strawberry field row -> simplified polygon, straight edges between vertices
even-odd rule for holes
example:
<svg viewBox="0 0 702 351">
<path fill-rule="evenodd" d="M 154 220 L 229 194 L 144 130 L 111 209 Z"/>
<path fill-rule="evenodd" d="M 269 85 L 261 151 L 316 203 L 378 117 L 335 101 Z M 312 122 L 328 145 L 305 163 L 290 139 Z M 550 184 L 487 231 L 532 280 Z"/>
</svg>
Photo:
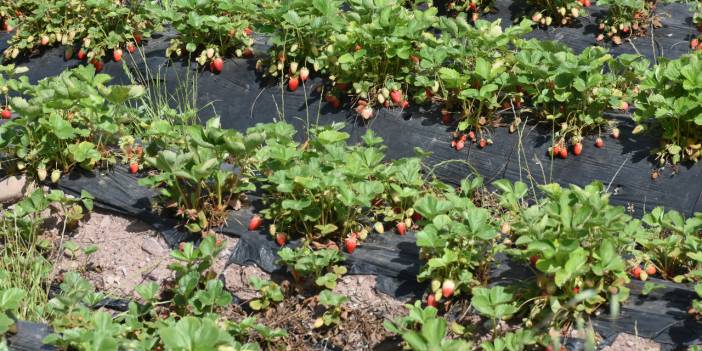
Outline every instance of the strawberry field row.
<svg viewBox="0 0 702 351">
<path fill-rule="evenodd" d="M 522 39 L 534 24 L 528 20 L 502 31 L 499 22 L 476 21 L 471 24 L 464 14 L 453 17 L 438 16 L 438 8 L 406 4 L 399 1 L 338 1 L 249 2 L 245 1 L 175 2 L 167 7 L 139 3 L 129 9 L 114 5 L 92 8 L 90 3 L 69 7 L 73 12 L 63 13 L 68 6 L 61 3 L 34 8 L 30 2 L 12 5 L 21 15 L 8 21 L 18 29 L 5 52 L 7 58 L 57 42 L 67 43 L 67 58 L 77 48 L 79 59 L 89 59 L 99 70 L 107 50 L 112 50 L 115 61 L 121 60 L 124 44 L 131 53 L 140 41 L 167 23 L 179 32 L 165 54 L 191 57 L 214 72 L 221 71 L 227 56 L 253 56 L 253 30 L 269 36 L 270 50 L 255 65 L 264 75 L 276 77 L 293 91 L 312 74 L 320 74 L 328 80 L 330 88 L 325 98 L 335 108 L 348 101 L 363 119 L 373 118 L 379 106 L 407 108 L 412 103 L 433 103 L 441 105 L 445 124 L 457 123 L 457 140 L 451 145 L 459 150 L 466 143 L 464 134 L 483 148 L 493 143 L 489 126 L 501 123 L 507 113 L 510 130 L 516 130 L 526 114 L 554 126 L 552 155 L 563 157 L 581 154 L 583 136 L 590 133 L 618 135 L 617 126 L 602 114 L 609 109 L 634 110 L 633 118 L 639 124 L 636 133 L 647 130 L 661 134 L 661 147 L 653 151 L 661 162 L 697 161 L 701 156 L 700 121 L 696 114 L 695 84 L 686 84 L 687 77 L 678 67 L 697 64 L 696 53 L 670 62 L 662 60 L 652 72 L 648 60 L 634 55 L 623 55 L 615 58 L 602 48 L 586 48 L 580 55 L 557 43 Z M 96 13 L 116 19 L 96 32 L 83 20 Z M 566 1 L 562 6 L 580 8 L 584 4 Z M 62 24 L 50 24 L 62 12 Z"/>
</svg>

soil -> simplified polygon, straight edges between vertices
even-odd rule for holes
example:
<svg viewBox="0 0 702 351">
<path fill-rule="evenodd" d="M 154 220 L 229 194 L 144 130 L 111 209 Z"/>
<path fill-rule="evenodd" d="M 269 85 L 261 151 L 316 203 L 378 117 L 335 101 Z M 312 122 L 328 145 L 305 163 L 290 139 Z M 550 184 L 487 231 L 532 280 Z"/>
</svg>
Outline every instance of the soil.
<svg viewBox="0 0 702 351">
<path fill-rule="evenodd" d="M 614 341 L 611 346 L 606 347 L 601 350 L 603 351 L 657 351 L 661 349 L 660 345 L 651 340 L 639 337 L 629 334 L 622 333 L 618 335 Z"/>
</svg>

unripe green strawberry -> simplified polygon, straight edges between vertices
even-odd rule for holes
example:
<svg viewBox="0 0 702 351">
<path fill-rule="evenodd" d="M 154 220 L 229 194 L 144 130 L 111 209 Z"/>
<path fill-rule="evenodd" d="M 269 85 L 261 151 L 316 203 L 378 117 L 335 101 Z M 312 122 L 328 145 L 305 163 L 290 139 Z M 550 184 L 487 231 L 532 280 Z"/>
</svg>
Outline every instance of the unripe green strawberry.
<svg viewBox="0 0 702 351">
<path fill-rule="evenodd" d="M 61 176 L 61 174 L 60 170 L 56 169 L 54 169 L 51 174 L 51 182 L 53 183 L 57 183 L 59 180 Z"/>
<path fill-rule="evenodd" d="M 43 181 L 46 179 L 47 175 L 47 171 L 45 167 L 44 166 L 40 166 L 37 170 L 37 176 L 39 181 Z"/>
<path fill-rule="evenodd" d="M 382 222 L 377 222 L 374 224 L 374 228 L 377 233 L 382 234 L 384 233 L 384 226 Z"/>
</svg>

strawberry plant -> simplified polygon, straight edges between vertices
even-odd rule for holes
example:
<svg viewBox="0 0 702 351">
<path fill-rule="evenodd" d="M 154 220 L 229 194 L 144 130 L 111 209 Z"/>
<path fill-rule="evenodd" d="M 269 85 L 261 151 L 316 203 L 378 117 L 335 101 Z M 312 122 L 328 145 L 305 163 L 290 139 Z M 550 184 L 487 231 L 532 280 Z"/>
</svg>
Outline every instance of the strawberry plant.
<svg viewBox="0 0 702 351">
<path fill-rule="evenodd" d="M 330 78 L 336 83 L 336 91 L 344 92 L 352 86 L 353 92 L 371 106 L 378 104 L 406 108 L 409 103 L 407 97 L 412 95 L 412 81 L 421 59 L 415 54 L 426 46 L 437 46 L 438 40 L 432 30 L 438 21 L 436 7 L 429 7 L 425 10 L 405 8 L 399 0 L 377 0 L 373 1 L 349 0 L 350 9 L 344 15 L 346 22 L 345 30 L 331 37 L 331 43 L 325 48 L 326 59 L 329 63 Z"/>
<path fill-rule="evenodd" d="M 106 85 L 111 78 L 107 75 L 97 74 L 92 66 L 83 66 L 63 73 L 57 77 L 46 78 L 35 85 L 28 84 L 26 79 L 21 79 L 19 83 L 9 83 L 8 86 L 23 96 L 12 97 L 9 105 L 19 116 L 0 126 L 0 144 L 17 172 L 28 172 L 43 182 L 50 170 L 53 183 L 57 181 L 62 173 L 68 172 L 75 167 L 91 169 L 116 163 L 116 156 L 113 148 L 121 135 L 131 134 L 137 123 L 136 112 L 126 103 L 144 94 L 144 88 L 140 86 Z"/>
<path fill-rule="evenodd" d="M 0 347 L 8 348 L 7 341 L 4 336 L 9 333 L 15 333 L 16 331 L 15 325 L 17 318 L 16 316 L 21 306 L 22 301 L 26 295 L 26 291 L 18 288 L 11 288 L 7 289 L 3 289 L 0 293 Z"/>
<path fill-rule="evenodd" d="M 529 207 L 513 201 L 525 193 L 515 191 L 516 187 L 525 188 L 524 184 L 516 183 L 514 187 L 509 181 L 499 180 L 493 185 L 505 194 L 502 202 L 512 214 L 511 230 L 516 248 L 511 252 L 526 261 L 528 259 L 536 270 L 536 287 L 539 291 L 532 300 L 530 318 L 553 316 L 552 323 L 558 325 L 569 317 L 585 313 L 590 314 L 610 298 L 626 299 L 629 291 L 625 285 L 629 280 L 623 255 L 633 251 L 633 238 L 641 234 L 642 228 L 639 222 L 626 215 L 623 207 L 612 206 L 602 184 L 595 182 L 583 188 L 573 185 L 568 188 L 562 188 L 555 183 L 539 187 L 545 197 Z M 585 295 L 578 295 L 586 290 L 591 292 Z"/>
<path fill-rule="evenodd" d="M 347 272 L 346 268 L 336 264 L 343 261 L 344 257 L 340 254 L 338 250 L 332 249 L 313 250 L 308 247 L 304 246 L 293 250 L 292 248 L 286 247 L 278 251 L 279 263 L 287 266 L 294 279 L 299 282 L 306 278 L 314 279 L 316 285 L 323 288 L 333 289 L 336 285 L 337 280 Z"/>
<path fill-rule="evenodd" d="M 149 37 L 153 27 L 146 14 L 142 2 L 138 1 L 125 3 L 112 1 L 65 0 L 39 3 L 19 21 L 16 33 L 10 40 L 4 53 L 5 57 L 15 59 L 21 52 L 31 52 L 43 47 L 58 44 L 68 45 L 67 60 L 72 57 L 72 46 L 80 46 L 87 59 L 100 61 L 109 50 L 120 50 L 123 45 L 139 43 L 143 37 Z"/>
<path fill-rule="evenodd" d="M 614 76 L 605 73 L 614 58 L 603 48 L 589 47 L 579 54 L 575 54 L 565 47 L 556 43 L 531 40 L 523 42 L 517 54 L 518 67 L 517 80 L 530 98 L 539 118 L 554 124 L 554 149 L 567 150 L 569 144 L 574 145 L 581 142 L 583 135 L 588 131 L 597 130 L 608 123 L 603 114 L 612 107 L 619 107 L 625 103 L 625 94 L 616 88 Z"/>
<path fill-rule="evenodd" d="M 597 41 L 604 40 L 605 35 L 612 40 L 614 44 L 618 45 L 622 43 L 622 39 L 631 36 L 639 36 L 645 34 L 651 21 L 653 21 L 654 27 L 660 27 L 662 23 L 656 18 L 651 18 L 652 11 L 655 9 L 656 0 L 598 0 L 597 4 L 603 6 L 607 7 L 607 16 L 602 19 L 599 23 L 599 29 L 602 33 L 598 34 Z"/>
<path fill-rule="evenodd" d="M 654 151 L 658 160 L 662 164 L 669 161 L 675 164 L 685 160 L 696 161 L 702 157 L 702 116 L 698 112 L 702 87 L 702 81 L 697 74 L 702 67 L 702 61 L 698 55 L 686 55 L 674 60 L 661 59 L 658 65 L 647 72 L 640 85 L 641 90 L 637 96 L 635 102 L 637 107 L 632 117 L 637 124 L 636 132 L 648 130 L 652 132 L 661 134 L 661 146 Z"/>
<path fill-rule="evenodd" d="M 269 125 L 268 129 L 286 127 L 291 133 L 281 134 L 276 138 L 266 138 L 266 144 L 258 154 L 259 170 L 264 175 L 261 188 L 265 191 L 264 200 L 267 208 L 260 213 L 273 224 L 269 230 L 272 236 L 282 232 L 287 237 L 303 236 L 307 242 L 333 239 L 338 241 L 354 232 L 361 231 L 364 227 L 364 220 L 371 214 L 371 202 L 384 191 L 383 183 L 375 179 L 385 165 L 382 163 L 384 155 L 377 139 L 369 131 L 365 138 L 365 145 L 351 146 L 347 145 L 349 134 L 339 131 L 344 125 L 335 124 L 330 126 L 312 128 L 309 139 L 302 146 L 291 140 L 294 129 L 288 125 L 279 126 Z M 269 130 L 268 135 L 276 134 Z"/>
<path fill-rule="evenodd" d="M 702 3 L 698 1 L 695 1 L 691 6 L 691 11 L 693 15 L 692 21 L 696 26 L 698 30 L 702 30 Z"/>
<path fill-rule="evenodd" d="M 429 191 L 429 187 L 422 175 L 422 166 L 421 159 L 417 158 L 407 158 L 398 160 L 390 164 L 380 172 L 379 176 L 386 190 L 377 198 L 373 200 L 375 216 L 377 218 L 382 217 L 383 221 L 395 223 L 398 225 L 403 224 L 406 228 L 410 228 L 422 218 L 413 207 L 415 203 L 424 192 Z"/>
<path fill-rule="evenodd" d="M 255 188 L 246 175 L 250 168 L 250 161 L 256 149 L 263 142 L 263 135 L 254 131 L 245 135 L 233 130 L 220 129 L 219 118 L 211 118 L 205 126 L 195 125 L 182 127 L 180 137 L 185 141 L 179 148 L 172 147 L 160 150 L 153 156 L 145 157 L 146 164 L 157 169 L 159 173 L 140 179 L 140 184 L 160 188 L 161 195 L 166 202 L 165 208 L 176 208 L 176 216 L 186 219 L 186 228 L 192 232 L 201 232 L 223 225 L 229 208 L 238 208 L 243 193 Z M 240 174 L 223 167 L 225 162 L 239 168 Z"/>
<path fill-rule="evenodd" d="M 407 315 L 395 321 L 385 321 L 384 326 L 386 330 L 401 336 L 406 345 L 413 350 L 421 351 L 428 350 L 455 351 L 473 349 L 473 345 L 467 341 L 462 339 L 452 339 L 448 337 L 448 328 L 447 321 L 437 315 L 437 309 L 433 307 L 422 308 L 421 304 L 418 300 L 414 305 L 405 305 L 408 311 Z"/>
<path fill-rule="evenodd" d="M 311 71 L 325 72 L 328 64 L 325 54 L 329 44 L 329 38 L 333 35 L 342 31 L 345 22 L 341 10 L 342 1 L 335 0 L 331 1 L 319 0 L 310 1 L 304 0 L 294 0 L 283 2 L 267 11 L 262 12 L 266 20 L 268 29 L 272 34 L 270 40 L 271 48 L 268 60 L 262 60 L 256 65 L 262 69 L 266 65 L 265 73 L 272 76 L 287 77 L 291 79 L 299 78 L 303 82 L 307 80 Z"/>
<path fill-rule="evenodd" d="M 345 296 L 333 293 L 329 290 L 323 290 L 319 295 L 319 303 L 326 308 L 326 309 L 322 316 L 315 320 L 314 325 L 315 328 L 326 327 L 337 325 L 341 322 L 341 315 L 344 303 L 348 302 L 348 298 Z"/>
<path fill-rule="evenodd" d="M 498 243 L 499 235 L 488 210 L 476 207 L 470 199 L 471 191 L 470 181 L 466 179 L 461 183 L 462 194 L 447 192 L 442 197 L 430 196 L 423 197 L 415 204 L 415 208 L 427 222 L 423 229 L 417 233 L 417 245 L 420 249 L 420 256 L 428 261 L 422 267 L 418 277 L 419 281 L 432 280 L 432 293 L 437 301 L 464 293 L 469 293 L 475 287 L 486 285 L 490 267 L 495 258 L 495 254 L 503 249 L 503 245 Z"/>
<path fill-rule="evenodd" d="M 439 89 L 432 101 L 444 103 L 444 110 L 448 114 L 457 114 L 460 121 L 458 128 L 461 132 L 470 130 L 477 134 L 471 137 L 472 141 L 488 139 L 484 128 L 496 117 L 498 109 L 514 104 L 516 108 L 521 107 L 522 96 L 514 85 L 513 71 L 514 61 L 510 46 L 522 36 L 531 30 L 529 21 L 523 21 L 517 26 L 510 27 L 503 31 L 499 21 L 491 22 L 480 20 L 470 27 L 463 17 L 459 16 L 455 19 L 442 19 L 441 24 L 444 40 L 447 44 L 436 50 L 426 48 L 421 51 L 422 67 L 427 67 L 424 62 L 436 62 L 439 67 L 431 69 L 438 72 Z M 448 66 L 443 62 L 445 58 L 439 60 L 435 59 L 437 50 L 443 50 L 450 63 Z M 432 81 L 424 77 L 418 78 L 415 84 Z"/>
<path fill-rule="evenodd" d="M 43 339 L 45 343 L 65 348 L 102 349 L 116 349 L 120 348 L 140 350 L 162 349 L 179 350 L 200 348 L 205 349 L 229 348 L 237 350 L 260 350 L 255 341 L 267 342 L 287 334 L 282 330 L 274 330 L 256 322 L 253 317 L 246 318 L 237 323 L 217 314 L 231 303 L 232 296 L 224 290 L 222 282 L 212 275 L 210 270 L 213 259 L 222 248 L 212 236 L 204 238 L 197 248 L 188 242 L 181 251 L 173 251 L 172 256 L 178 262 L 168 266 L 177 273 L 173 286 L 160 290 L 156 282 L 139 286 L 135 289 L 141 301 L 131 301 L 127 311 L 113 315 L 95 309 L 96 305 L 104 299 L 104 295 L 96 292 L 89 282 L 74 272 L 65 273 L 61 288 L 61 293 L 51 300 L 48 307 L 55 318 L 51 323 L 54 333 Z"/>
<path fill-rule="evenodd" d="M 24 19 L 26 13 L 30 13 L 36 6 L 36 2 L 28 0 L 17 0 L 15 1 L 3 1 L 0 5 L 0 30 L 10 32 L 14 30 L 16 24 Z"/>
<path fill-rule="evenodd" d="M 494 5 L 495 1 L 493 0 L 454 0 L 449 2 L 446 6 L 449 11 L 456 12 L 462 12 L 469 13 L 473 22 L 476 22 L 481 14 L 484 13 L 486 14 L 495 11 Z"/>
<path fill-rule="evenodd" d="M 259 293 L 260 297 L 254 299 L 249 302 L 249 306 L 254 310 L 266 310 L 271 304 L 283 301 L 284 297 L 281 287 L 274 282 L 268 280 L 264 280 L 254 276 L 252 276 L 249 281 L 253 288 Z"/>
<path fill-rule="evenodd" d="M 667 212 L 662 208 L 658 207 L 643 216 L 642 221 L 647 227 L 646 235 L 637 236 L 636 240 L 640 247 L 635 262 L 635 267 L 639 267 L 639 264 L 643 264 L 645 269 L 652 265 L 654 267 L 653 274 L 660 273 L 662 277 L 680 282 L 684 280 L 689 281 L 695 281 L 702 277 L 697 277 L 696 272 L 702 271 L 702 239 L 700 235 L 702 231 L 702 215 L 698 214 L 696 216 L 685 219 L 679 212 L 672 210 Z M 639 279 L 645 280 L 649 273 L 644 270 L 639 273 Z"/>
<path fill-rule="evenodd" d="M 584 8 L 589 7 L 591 4 L 590 0 L 529 0 L 528 3 L 533 6 L 534 10 L 531 14 L 532 21 L 544 27 L 547 27 L 553 25 L 561 25 L 565 26 L 571 24 L 579 17 L 585 14 Z"/>
<path fill-rule="evenodd" d="M 177 56 L 188 55 L 195 58 L 200 65 L 204 65 L 209 62 L 211 70 L 218 73 L 222 70 L 223 58 L 234 56 L 252 56 L 253 34 L 250 19 L 257 11 L 256 2 L 241 0 L 232 1 L 228 0 L 203 1 L 199 0 L 177 0 L 172 2 L 165 8 L 157 7 L 152 10 L 156 18 L 161 18 L 164 24 L 168 23 L 178 31 L 178 36 L 172 39 L 165 55 L 169 57 L 174 54 Z"/>
</svg>

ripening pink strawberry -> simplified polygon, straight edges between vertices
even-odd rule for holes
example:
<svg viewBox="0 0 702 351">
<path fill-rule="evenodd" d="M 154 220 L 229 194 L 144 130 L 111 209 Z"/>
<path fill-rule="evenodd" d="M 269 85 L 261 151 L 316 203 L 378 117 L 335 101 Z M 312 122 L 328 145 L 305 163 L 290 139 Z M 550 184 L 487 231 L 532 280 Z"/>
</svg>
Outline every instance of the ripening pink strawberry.
<svg viewBox="0 0 702 351">
<path fill-rule="evenodd" d="M 430 306 L 435 308 L 439 305 L 438 304 L 435 297 L 433 293 L 427 295 L 427 306 Z"/>
<path fill-rule="evenodd" d="M 448 279 L 443 282 L 442 287 L 442 294 L 444 298 L 448 298 L 452 296 L 454 293 L 455 288 L 455 284 L 452 280 Z"/>
<path fill-rule="evenodd" d="M 363 119 L 367 120 L 373 117 L 373 109 L 369 106 L 365 106 L 361 111 L 361 113 L 360 113 Z"/>
<path fill-rule="evenodd" d="M 300 78 L 302 81 L 306 81 L 308 79 L 309 75 L 309 71 L 306 67 L 302 67 L 300 70 Z"/>
<path fill-rule="evenodd" d="M 122 58 L 123 52 L 120 48 L 113 50 L 113 58 L 115 62 L 120 62 Z"/>
</svg>

